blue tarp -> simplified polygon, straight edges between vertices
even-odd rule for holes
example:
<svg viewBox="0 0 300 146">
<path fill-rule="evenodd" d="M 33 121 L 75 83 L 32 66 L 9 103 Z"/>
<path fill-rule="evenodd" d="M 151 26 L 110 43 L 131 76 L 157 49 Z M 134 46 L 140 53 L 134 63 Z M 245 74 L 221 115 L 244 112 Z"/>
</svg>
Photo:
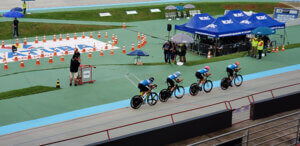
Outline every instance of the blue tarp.
<svg viewBox="0 0 300 146">
<path fill-rule="evenodd" d="M 275 20 L 266 14 L 264 13 L 256 13 L 258 14 L 254 14 L 247 20 L 252 23 L 253 29 L 260 27 L 268 27 L 272 29 L 281 29 L 285 28 L 285 24 L 277 21 L 278 20 Z"/>
<path fill-rule="evenodd" d="M 232 19 L 226 16 L 221 16 L 223 17 L 218 17 L 214 22 L 206 26 L 201 28 L 194 32 L 197 34 L 205 35 L 213 37 L 223 37 L 240 35 L 247 34 L 251 33 L 251 30 L 247 27 Z"/>
<path fill-rule="evenodd" d="M 195 33 L 195 30 L 200 28 L 203 27 L 204 27 L 212 23 L 215 19 L 208 14 L 206 13 L 202 13 L 204 14 L 196 14 L 189 22 L 182 25 L 175 25 L 175 29 L 184 31 L 192 33 Z"/>
<path fill-rule="evenodd" d="M 236 21 L 240 22 L 244 20 L 246 20 L 250 17 L 249 16 L 245 14 L 242 10 L 232 10 L 228 11 L 225 15 L 225 16 L 230 18 Z"/>
</svg>

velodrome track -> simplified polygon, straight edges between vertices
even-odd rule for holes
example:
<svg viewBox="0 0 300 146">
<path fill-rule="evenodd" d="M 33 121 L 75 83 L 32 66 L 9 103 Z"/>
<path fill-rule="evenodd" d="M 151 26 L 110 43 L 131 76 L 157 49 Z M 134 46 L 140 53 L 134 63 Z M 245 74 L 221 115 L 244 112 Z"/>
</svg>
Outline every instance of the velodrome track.
<svg viewBox="0 0 300 146">
<path fill-rule="evenodd" d="M 300 70 L 293 71 L 251 80 L 244 82 L 241 87 L 235 87 L 225 91 L 222 90 L 218 87 L 213 89 L 211 93 L 206 94 L 202 92 L 195 97 L 193 97 L 187 94 L 181 99 L 172 98 L 166 103 L 158 102 L 156 106 L 143 105 L 139 110 L 134 110 L 129 107 L 106 112 L 63 122 L 13 133 L 0 136 L 0 145 L 18 145 L 27 146 L 38 145 L 87 134 L 115 127 L 137 122 L 182 111 L 199 107 L 223 101 L 228 101 L 240 97 L 249 95 L 257 92 L 293 84 L 300 83 Z M 109 131 L 110 138 L 154 127 L 172 123 L 170 116 L 165 117 L 154 120 Z M 225 104 L 221 103 L 213 106 L 179 114 L 173 115 L 174 122 L 201 115 L 211 112 L 226 109 Z M 55 145 L 83 145 L 107 139 L 107 133 L 105 132 L 100 133 L 76 139 L 54 144 Z M 275 96 L 277 96 L 295 91 L 299 91 L 300 87 L 300 84 L 297 85 L 272 91 Z M 249 105 L 248 97 L 247 98 L 231 102 L 232 108 L 238 108 L 244 105 Z M 255 101 L 267 98 L 271 98 L 271 92 L 267 92 L 253 96 Z M 247 118 L 248 115 L 241 115 Z"/>
</svg>

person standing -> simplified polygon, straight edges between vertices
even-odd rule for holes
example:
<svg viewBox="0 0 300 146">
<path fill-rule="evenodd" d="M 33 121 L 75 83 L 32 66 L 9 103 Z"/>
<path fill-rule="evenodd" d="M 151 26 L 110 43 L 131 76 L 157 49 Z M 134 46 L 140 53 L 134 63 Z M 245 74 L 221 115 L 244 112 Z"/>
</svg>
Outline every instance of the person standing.
<svg viewBox="0 0 300 146">
<path fill-rule="evenodd" d="M 257 50 L 257 46 L 258 42 L 256 37 L 255 36 L 252 40 L 252 57 L 256 58 Z"/>
<path fill-rule="evenodd" d="M 169 42 L 167 40 L 163 46 L 164 54 L 165 63 L 170 63 L 168 64 L 172 63 L 170 61 L 170 52 L 171 46 Z"/>
<path fill-rule="evenodd" d="M 23 13 L 25 16 L 26 12 L 26 2 L 24 0 L 23 7 Z"/>
<path fill-rule="evenodd" d="M 182 55 L 182 60 L 185 64 L 186 62 L 186 54 L 187 48 L 186 44 L 183 44 L 182 49 L 182 53 L 181 51 Z"/>
<path fill-rule="evenodd" d="M 79 53 L 78 48 L 75 47 L 74 54 L 74 56 L 78 58 L 79 62 L 81 62 L 80 51 Z"/>
<path fill-rule="evenodd" d="M 74 79 L 74 83 L 76 87 L 77 85 L 78 69 L 80 65 L 80 63 L 79 58 L 74 55 L 73 56 L 70 63 L 70 86 L 72 86 L 73 79 Z"/>
<path fill-rule="evenodd" d="M 264 45 L 264 53 L 266 57 L 267 55 L 268 49 L 267 51 L 268 47 L 268 46 L 270 42 L 270 40 L 268 36 L 263 36 L 262 41 L 263 39 Z"/>
<path fill-rule="evenodd" d="M 259 39 L 257 50 L 258 48 L 259 58 L 258 57 L 259 61 L 262 57 L 262 54 L 264 46 L 264 43 L 261 37 L 260 40 Z"/>
<path fill-rule="evenodd" d="M 14 37 L 18 37 L 19 35 L 18 30 L 18 26 L 19 22 L 16 17 L 13 22 L 14 31 L 13 35 Z"/>
</svg>

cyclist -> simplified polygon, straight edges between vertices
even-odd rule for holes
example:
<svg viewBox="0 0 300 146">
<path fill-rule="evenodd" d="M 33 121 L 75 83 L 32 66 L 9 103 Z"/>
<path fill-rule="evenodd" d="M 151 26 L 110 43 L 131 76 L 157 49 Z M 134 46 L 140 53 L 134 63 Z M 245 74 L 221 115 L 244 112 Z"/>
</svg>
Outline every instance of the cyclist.
<svg viewBox="0 0 300 146">
<path fill-rule="evenodd" d="M 148 95 L 150 91 L 149 87 L 150 88 L 152 88 L 155 86 L 153 85 L 152 84 L 154 80 L 154 78 L 153 77 L 149 77 L 151 78 L 140 81 L 139 85 L 138 83 L 138 87 L 140 90 L 140 95 L 143 96 L 145 92 L 147 95 Z"/>
<path fill-rule="evenodd" d="M 209 66 L 205 66 L 205 68 L 198 70 L 195 75 L 198 80 L 199 78 L 198 86 L 199 84 L 200 90 L 202 90 L 202 86 L 200 85 L 203 85 L 205 81 L 204 77 L 203 76 L 203 75 L 207 77 L 207 76 L 211 75 L 211 74 L 207 72 L 211 69 L 210 68 Z"/>
<path fill-rule="evenodd" d="M 182 81 L 184 79 L 178 79 L 178 77 L 182 74 L 178 71 L 176 72 L 175 73 L 168 76 L 167 79 L 167 83 L 170 84 L 171 88 L 171 91 L 172 93 L 175 87 L 175 84 L 173 80 L 175 80 L 177 83 Z"/>
<path fill-rule="evenodd" d="M 230 82 L 229 86 L 233 87 L 232 86 L 232 81 L 234 77 L 233 78 L 233 73 L 234 71 L 238 71 L 242 68 L 239 68 L 239 62 L 236 62 L 233 64 L 228 65 L 226 70 L 228 75 L 229 77 L 230 75 Z"/>
</svg>

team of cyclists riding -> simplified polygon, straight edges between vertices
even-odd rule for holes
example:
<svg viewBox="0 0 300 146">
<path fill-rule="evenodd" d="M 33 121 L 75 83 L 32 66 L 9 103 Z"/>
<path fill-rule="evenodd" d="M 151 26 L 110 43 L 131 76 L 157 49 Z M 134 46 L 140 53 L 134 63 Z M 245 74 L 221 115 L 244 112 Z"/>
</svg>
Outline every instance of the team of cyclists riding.
<svg viewBox="0 0 300 146">
<path fill-rule="evenodd" d="M 154 105 L 156 104 L 158 99 L 162 102 L 166 102 L 173 94 L 177 99 L 182 98 L 185 92 L 184 88 L 183 86 L 179 86 L 178 83 L 182 82 L 184 80 L 179 78 L 181 74 L 179 71 L 176 72 L 168 76 L 166 80 L 168 87 L 167 89 L 164 89 L 160 91 L 159 95 L 151 90 L 157 87 L 157 84 L 153 84 L 154 80 L 154 77 L 149 77 L 151 78 L 143 80 L 138 84 L 138 88 L 140 89 L 140 95 L 137 95 L 132 98 L 130 103 L 132 108 L 136 109 L 138 108 L 147 101 L 148 105 Z M 205 66 L 204 68 L 196 71 L 195 75 L 198 80 L 198 82 L 191 85 L 189 91 L 192 96 L 194 96 L 198 94 L 198 92 L 203 90 L 207 93 L 211 91 L 213 87 L 213 84 L 211 80 L 208 80 L 208 77 L 212 74 L 208 73 L 210 69 L 210 67 L 209 66 Z M 228 77 L 223 78 L 221 81 L 220 87 L 224 90 L 226 90 L 230 85 L 232 88 L 232 82 L 237 86 L 241 85 L 243 81 L 243 76 L 236 73 L 241 69 L 239 66 L 239 62 L 234 62 L 236 63 L 231 64 L 226 67 L 226 71 L 228 75 Z"/>
</svg>

